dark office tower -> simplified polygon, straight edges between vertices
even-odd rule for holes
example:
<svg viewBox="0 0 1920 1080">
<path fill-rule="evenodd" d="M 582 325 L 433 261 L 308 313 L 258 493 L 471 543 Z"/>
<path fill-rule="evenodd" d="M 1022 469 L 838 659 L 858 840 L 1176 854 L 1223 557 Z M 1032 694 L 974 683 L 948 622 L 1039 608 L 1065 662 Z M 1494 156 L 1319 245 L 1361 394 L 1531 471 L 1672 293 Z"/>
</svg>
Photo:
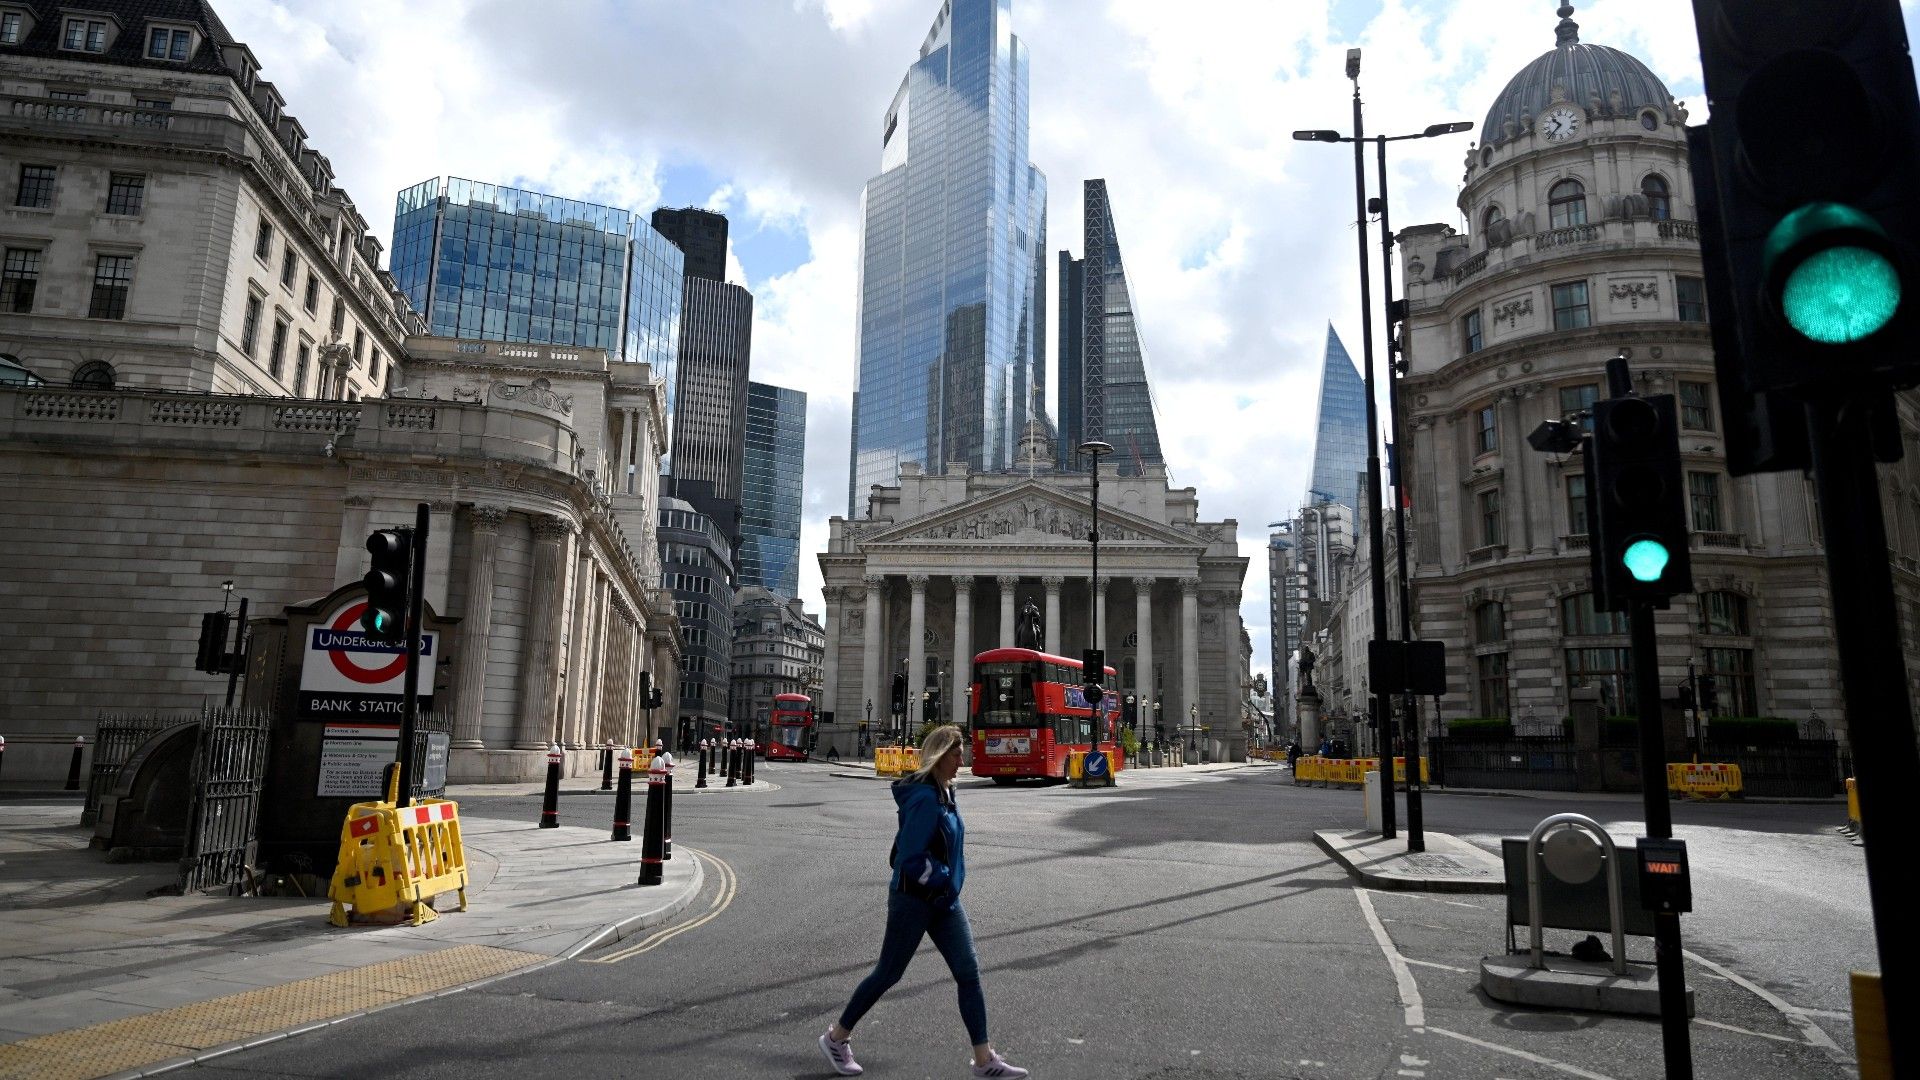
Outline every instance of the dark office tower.
<svg viewBox="0 0 1920 1080">
<path fill-rule="evenodd" d="M 1028 161 L 1028 57 L 1024 44 L 1011 32 L 1011 0 L 947 0 L 883 118 L 881 171 L 864 188 L 856 417 L 850 471 L 850 516 L 871 484 L 893 484 L 903 463 L 915 462 L 936 473 L 955 461 L 981 471 L 1009 469 L 1018 437 L 1026 428 L 1044 360 L 1046 180 Z"/>
<path fill-rule="evenodd" d="M 601 348 L 620 361 L 645 362 L 672 387 L 683 271 L 681 251 L 642 220 L 623 210 L 453 177 L 430 179 L 398 193 L 391 264 L 397 282 L 437 336 Z"/>
<path fill-rule="evenodd" d="M 753 297 L 745 288 L 723 282 L 690 276 L 685 279 L 681 309 L 679 355 L 673 399 L 670 463 L 663 467 L 676 480 L 709 483 L 716 498 L 737 504 L 740 499 L 747 405 Z M 739 540 L 738 521 L 731 514 L 713 513 L 714 521 L 735 543 Z"/>
<path fill-rule="evenodd" d="M 1082 350 L 1084 286 L 1084 261 L 1073 258 L 1068 251 L 1060 251 L 1059 258 L 1058 385 L 1056 407 L 1059 435 L 1057 444 L 1058 466 L 1064 471 L 1075 467 L 1076 449 L 1084 440 Z"/>
<path fill-rule="evenodd" d="M 1329 502 L 1351 507 L 1359 507 L 1359 487 L 1366 468 L 1368 435 L 1365 421 L 1366 387 L 1338 336 L 1329 323 L 1320 386 L 1315 445 L 1310 486 L 1302 506 Z"/>
<path fill-rule="evenodd" d="M 1114 461 L 1123 474 L 1140 474 L 1148 465 L 1165 465 L 1143 347 L 1134 315 L 1134 307 L 1103 179 L 1085 181 L 1084 259 L 1071 261 L 1062 253 L 1062 294 L 1070 287 L 1078 294 L 1078 318 L 1071 327 L 1063 324 L 1068 311 L 1068 296 L 1062 297 L 1061 396 L 1063 461 L 1070 467 L 1084 467 L 1071 450 L 1085 440 L 1101 440 L 1115 447 Z M 1076 414 L 1072 429 L 1064 422 L 1070 407 Z"/>
<path fill-rule="evenodd" d="M 659 208 L 654 211 L 651 218 L 652 227 L 671 241 L 684 253 L 686 277 L 725 281 L 728 226 L 727 218 L 722 214 L 698 208 L 689 207 L 679 209 Z"/>
<path fill-rule="evenodd" d="M 740 586 L 760 586 L 783 598 L 797 597 L 806 427 L 806 393 L 796 390 L 754 382 L 749 384 L 746 422 L 739 574 Z"/>
</svg>

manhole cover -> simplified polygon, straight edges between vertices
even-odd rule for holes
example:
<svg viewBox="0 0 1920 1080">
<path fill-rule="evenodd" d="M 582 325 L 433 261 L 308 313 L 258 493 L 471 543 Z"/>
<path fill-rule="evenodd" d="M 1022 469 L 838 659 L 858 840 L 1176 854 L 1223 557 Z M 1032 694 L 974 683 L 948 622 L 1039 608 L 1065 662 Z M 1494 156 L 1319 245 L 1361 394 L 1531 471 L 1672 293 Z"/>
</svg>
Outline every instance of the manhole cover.
<svg viewBox="0 0 1920 1080">
<path fill-rule="evenodd" d="M 1487 870 L 1467 866 L 1452 856 L 1433 853 L 1407 853 L 1403 858 L 1408 868 L 1423 873 L 1462 876 L 1486 876 Z"/>
</svg>

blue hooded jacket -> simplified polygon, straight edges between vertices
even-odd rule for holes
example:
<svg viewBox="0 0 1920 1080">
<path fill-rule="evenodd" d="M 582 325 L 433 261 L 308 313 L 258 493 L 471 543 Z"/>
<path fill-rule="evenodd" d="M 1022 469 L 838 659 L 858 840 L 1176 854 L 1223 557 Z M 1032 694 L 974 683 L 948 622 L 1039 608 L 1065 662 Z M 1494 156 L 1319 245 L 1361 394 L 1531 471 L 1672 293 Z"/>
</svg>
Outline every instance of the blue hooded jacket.
<svg viewBox="0 0 1920 1080">
<path fill-rule="evenodd" d="M 892 792 L 898 808 L 898 826 L 894 867 L 889 888 L 900 892 L 902 885 L 902 869 L 916 856 L 938 853 L 933 841 L 936 832 L 944 839 L 952 893 L 957 897 L 963 887 L 965 875 L 964 848 L 964 825 L 951 798 L 933 783 L 899 780 L 892 785 Z"/>
</svg>

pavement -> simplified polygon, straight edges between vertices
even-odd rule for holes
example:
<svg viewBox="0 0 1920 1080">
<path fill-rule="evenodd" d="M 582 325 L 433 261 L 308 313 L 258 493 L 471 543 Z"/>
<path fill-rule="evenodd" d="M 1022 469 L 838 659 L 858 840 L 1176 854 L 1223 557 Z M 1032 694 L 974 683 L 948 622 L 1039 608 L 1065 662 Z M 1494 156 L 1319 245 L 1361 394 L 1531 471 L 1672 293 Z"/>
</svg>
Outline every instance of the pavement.
<svg viewBox="0 0 1920 1080">
<path fill-rule="evenodd" d="M 1451 835 L 1423 829 L 1424 852 L 1409 852 L 1404 832 L 1390 840 L 1381 838 L 1376 830 L 1326 829 L 1314 831 L 1315 842 L 1359 881 L 1375 889 L 1496 894 L 1504 892 L 1504 866 L 1498 857 Z"/>
<path fill-rule="evenodd" d="M 469 868 L 468 911 L 458 911 L 455 896 L 438 898 L 439 918 L 420 926 L 330 926 L 324 896 L 227 896 L 226 889 L 182 896 L 147 895 L 177 879 L 170 863 L 111 864 L 89 847 L 76 802 L 31 802 L 0 806 L 0 1080 L 142 1076 L 182 1067 L 406 1003 L 444 996 L 564 960 L 667 922 L 693 904 L 707 872 L 704 853 L 680 844 L 660 886 L 637 886 L 641 842 L 610 842 L 610 797 L 586 814 L 586 799 L 562 799 L 560 829 L 538 829 L 532 814 L 514 819 L 462 813 L 462 830 Z M 489 786 L 451 790 L 450 797 L 526 794 Z M 603 794 L 575 778 L 565 795 Z M 774 789 L 763 782 L 733 793 Z"/>
</svg>

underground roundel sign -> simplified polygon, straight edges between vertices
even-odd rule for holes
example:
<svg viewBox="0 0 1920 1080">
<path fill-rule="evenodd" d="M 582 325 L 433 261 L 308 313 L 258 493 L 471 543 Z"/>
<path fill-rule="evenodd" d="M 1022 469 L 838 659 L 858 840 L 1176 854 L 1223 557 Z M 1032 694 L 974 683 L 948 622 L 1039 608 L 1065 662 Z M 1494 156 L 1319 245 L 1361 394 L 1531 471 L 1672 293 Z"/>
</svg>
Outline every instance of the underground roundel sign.
<svg viewBox="0 0 1920 1080">
<path fill-rule="evenodd" d="M 343 602 L 306 629 L 300 687 L 300 712 L 312 718 L 399 716 L 406 664 L 405 643 L 392 644 L 371 640 L 358 623 L 366 607 L 365 599 L 358 596 Z M 438 652 L 436 632 L 423 633 L 419 687 L 423 708 L 429 707 Z"/>
</svg>

